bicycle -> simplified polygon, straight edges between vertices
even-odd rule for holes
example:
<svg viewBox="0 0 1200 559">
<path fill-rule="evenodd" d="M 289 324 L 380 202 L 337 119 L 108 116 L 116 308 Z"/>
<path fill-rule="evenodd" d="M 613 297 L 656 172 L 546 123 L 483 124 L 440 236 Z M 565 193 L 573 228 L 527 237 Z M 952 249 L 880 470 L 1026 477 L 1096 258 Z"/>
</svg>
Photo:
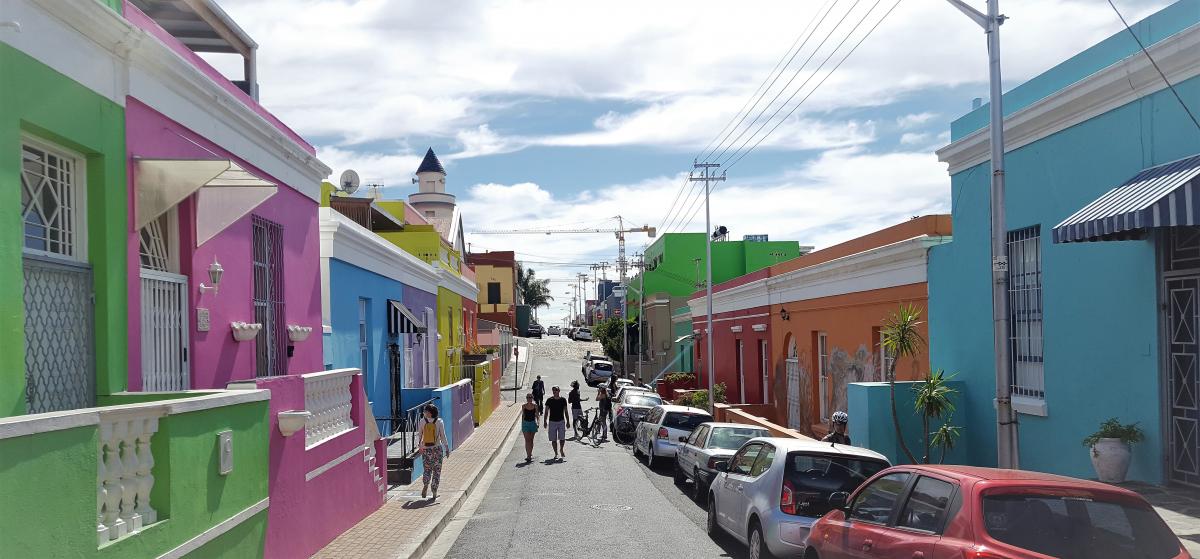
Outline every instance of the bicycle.
<svg viewBox="0 0 1200 559">
<path fill-rule="evenodd" d="M 576 418 L 575 423 L 575 428 L 583 434 L 578 435 L 576 440 L 581 442 L 586 438 L 590 439 L 593 446 L 599 445 L 599 434 L 601 431 L 601 422 L 592 418 L 593 414 L 598 412 L 598 408 L 594 407 L 582 411 L 582 415 Z"/>
</svg>

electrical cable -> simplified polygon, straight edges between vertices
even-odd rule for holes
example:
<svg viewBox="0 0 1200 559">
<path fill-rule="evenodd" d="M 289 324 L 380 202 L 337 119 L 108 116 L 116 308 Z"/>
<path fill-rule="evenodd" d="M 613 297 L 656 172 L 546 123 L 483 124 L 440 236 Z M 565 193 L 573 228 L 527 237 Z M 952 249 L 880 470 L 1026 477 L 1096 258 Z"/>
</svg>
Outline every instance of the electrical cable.
<svg viewBox="0 0 1200 559">
<path fill-rule="evenodd" d="M 1173 84 L 1171 84 L 1167 77 L 1150 54 L 1141 40 L 1132 30 L 1130 26 L 1112 0 L 1107 1 L 1121 21 L 1126 30 L 1139 46 L 1142 52 L 1146 56 L 1167 86 L 1171 91 L 1183 109 L 1197 128 L 1200 129 L 1200 123 L 1180 95 Z"/>
</svg>

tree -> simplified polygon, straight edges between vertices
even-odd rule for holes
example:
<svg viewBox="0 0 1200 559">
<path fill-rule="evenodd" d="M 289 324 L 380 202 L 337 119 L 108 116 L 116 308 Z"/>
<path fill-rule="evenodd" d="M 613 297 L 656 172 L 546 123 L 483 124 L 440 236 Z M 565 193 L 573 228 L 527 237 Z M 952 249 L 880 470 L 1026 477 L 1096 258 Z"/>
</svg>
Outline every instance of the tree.
<svg viewBox="0 0 1200 559">
<path fill-rule="evenodd" d="M 896 437 L 902 451 L 912 464 L 918 463 L 905 442 L 900 425 L 895 396 L 895 368 L 901 358 L 916 356 L 925 342 L 918 329 L 922 322 L 920 318 L 920 312 L 915 305 L 903 305 L 886 320 L 881 332 L 883 349 L 890 362 L 886 368 L 885 375 L 890 389 L 891 411 Z"/>
<path fill-rule="evenodd" d="M 929 465 L 931 443 L 941 448 L 941 458 L 939 462 L 944 460 L 946 452 L 952 449 L 959 433 L 958 428 L 949 425 L 949 419 L 935 433 L 930 431 L 930 419 L 942 420 L 943 415 L 952 414 L 955 407 L 950 397 L 958 391 L 948 385 L 949 378 L 940 369 L 933 372 L 923 381 L 913 387 L 914 395 L 914 410 L 922 416 L 924 432 L 924 451 L 923 462 Z"/>
<path fill-rule="evenodd" d="M 517 274 L 518 288 L 526 305 L 531 307 L 536 318 L 538 307 L 549 307 L 554 298 L 550 293 L 550 279 L 536 279 L 534 269 L 524 267 L 521 263 L 517 263 Z"/>
<path fill-rule="evenodd" d="M 617 317 L 612 318 L 602 321 L 592 327 L 593 336 L 596 341 L 600 342 L 607 357 L 615 362 L 620 362 L 623 351 L 623 336 L 622 327 L 628 327 L 630 322 Z"/>
</svg>

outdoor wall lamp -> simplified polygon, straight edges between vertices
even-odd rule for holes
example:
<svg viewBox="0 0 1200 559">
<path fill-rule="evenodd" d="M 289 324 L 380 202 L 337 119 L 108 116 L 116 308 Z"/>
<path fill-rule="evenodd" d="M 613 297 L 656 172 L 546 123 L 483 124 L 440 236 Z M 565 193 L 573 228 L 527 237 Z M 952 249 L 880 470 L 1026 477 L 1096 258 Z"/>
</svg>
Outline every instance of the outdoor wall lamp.
<svg viewBox="0 0 1200 559">
<path fill-rule="evenodd" d="M 219 263 L 214 255 L 214 260 L 207 271 L 212 285 L 206 285 L 202 282 L 199 286 L 200 291 L 203 293 L 210 292 L 214 294 L 218 293 L 219 284 L 224 271 L 222 266 Z"/>
<path fill-rule="evenodd" d="M 787 321 L 789 320 L 789 314 L 787 310 L 785 309 L 781 309 L 780 312 L 780 316 L 782 320 Z"/>
</svg>

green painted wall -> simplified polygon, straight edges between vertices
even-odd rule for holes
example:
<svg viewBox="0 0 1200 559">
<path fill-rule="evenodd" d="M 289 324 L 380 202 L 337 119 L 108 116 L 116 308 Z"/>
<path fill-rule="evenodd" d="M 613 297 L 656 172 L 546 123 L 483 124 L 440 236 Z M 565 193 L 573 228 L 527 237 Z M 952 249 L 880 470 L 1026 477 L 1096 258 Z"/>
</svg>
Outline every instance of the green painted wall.
<svg viewBox="0 0 1200 559">
<path fill-rule="evenodd" d="M 22 134 L 57 144 L 86 156 L 88 194 L 88 256 L 93 268 L 95 295 L 95 333 L 97 394 L 108 394 L 125 390 L 127 379 L 127 277 L 126 256 L 127 200 L 123 108 L 5 44 L 0 44 L 0 65 L 6 78 L 0 81 L 0 209 L 0 261 L 10 264 L 0 268 L 0 286 L 6 286 L 0 301 L 0 417 L 25 414 L 24 337 L 23 277 L 21 263 L 23 241 L 20 208 L 20 145 Z"/>
<path fill-rule="evenodd" d="M 438 344 L 438 355 L 441 385 L 444 386 L 458 381 L 460 372 L 457 367 L 461 365 L 461 355 L 464 342 L 461 330 L 463 326 L 462 297 L 454 291 L 439 286 L 437 296 L 438 330 L 440 337 Z M 456 349 L 460 351 L 451 351 Z"/>
<path fill-rule="evenodd" d="M 0 539 L 5 557 L 88 557 L 105 558 L 156 557 L 267 497 L 269 421 L 267 400 L 162 417 L 152 443 L 155 483 L 151 498 L 159 514 L 159 521 L 137 534 L 97 549 L 95 529 L 98 427 L 90 426 L 0 440 Z M 209 544 L 217 549 L 229 549 L 233 556 L 260 556 L 265 535 L 265 511 L 235 532 Z M 233 430 L 234 471 L 225 476 L 218 475 L 217 432 Z"/>
<path fill-rule="evenodd" d="M 265 543 L 268 511 L 264 510 L 251 518 L 187 555 L 192 558 L 203 559 L 218 557 L 225 559 L 249 559 L 262 557 Z"/>
<path fill-rule="evenodd" d="M 630 280 L 631 288 L 628 303 L 630 317 L 637 317 L 641 295 L 634 290 L 642 290 L 645 294 L 666 293 L 672 296 L 688 297 L 698 290 L 697 281 L 704 281 L 706 267 L 705 233 L 672 233 L 663 235 L 645 250 L 644 257 L 646 264 L 654 269 L 645 272 L 644 289 L 638 276 Z M 712 244 L 714 285 L 799 256 L 801 251 L 797 241 L 775 241 L 761 242 L 739 241 L 725 241 Z"/>
<path fill-rule="evenodd" d="M 694 362 L 693 341 L 688 339 L 678 343 L 673 343 L 673 350 L 676 354 L 669 356 L 673 359 L 675 355 L 682 355 L 682 356 L 674 369 L 685 372 L 690 373 L 694 372 Z M 690 319 L 677 322 L 674 319 L 691 313 L 687 307 L 682 307 L 674 311 L 673 315 L 672 332 L 673 336 L 672 341 L 679 338 L 693 333 L 693 325 Z"/>
</svg>

